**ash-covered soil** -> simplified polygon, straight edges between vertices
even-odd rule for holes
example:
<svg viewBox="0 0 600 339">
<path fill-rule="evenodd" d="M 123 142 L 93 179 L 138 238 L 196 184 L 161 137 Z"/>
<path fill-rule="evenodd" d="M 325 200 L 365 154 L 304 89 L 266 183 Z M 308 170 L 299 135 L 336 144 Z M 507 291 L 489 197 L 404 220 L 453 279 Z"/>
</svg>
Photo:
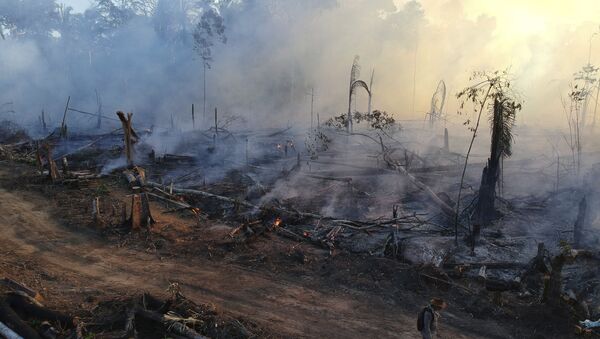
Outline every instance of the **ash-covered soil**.
<svg viewBox="0 0 600 339">
<path fill-rule="evenodd" d="M 418 338 L 415 315 L 431 296 L 439 296 L 448 300 L 450 305 L 441 322 L 440 338 L 488 337 L 493 338 L 564 338 L 572 335 L 571 318 L 510 294 L 486 292 L 473 280 L 458 277 L 450 283 L 436 268 L 412 266 L 384 257 L 353 254 L 340 249 L 330 251 L 308 242 L 289 238 L 276 229 L 243 240 L 229 235 L 238 225 L 213 219 L 193 217 L 189 212 L 168 213 L 167 208 L 152 201 L 153 216 L 158 222 L 149 229 L 130 234 L 108 226 L 97 226 L 92 223 L 91 198 L 99 193 L 116 204 L 126 203 L 127 186 L 121 178 L 110 177 L 67 185 L 51 184 L 31 167 L 3 162 L 0 166 L 0 226 L 2 233 L 0 240 L 0 273 L 43 293 L 46 305 L 60 311 L 86 317 L 101 304 L 146 292 L 167 298 L 166 290 L 173 282 L 178 285 L 182 294 L 196 304 L 213 304 L 224 319 L 239 319 L 256 337 L 387 337 Z"/>
</svg>

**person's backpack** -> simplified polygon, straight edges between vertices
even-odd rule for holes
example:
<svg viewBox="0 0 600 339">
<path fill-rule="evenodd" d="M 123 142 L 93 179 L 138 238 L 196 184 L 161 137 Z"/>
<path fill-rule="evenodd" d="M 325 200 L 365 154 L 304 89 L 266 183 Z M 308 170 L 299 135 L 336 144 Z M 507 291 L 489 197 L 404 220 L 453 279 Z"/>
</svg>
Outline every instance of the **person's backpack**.
<svg viewBox="0 0 600 339">
<path fill-rule="evenodd" d="M 433 318 L 433 310 L 429 307 L 425 307 L 419 312 L 417 322 L 417 330 L 419 331 L 423 331 L 424 327 L 424 316 L 425 312 L 430 312 Z"/>
</svg>

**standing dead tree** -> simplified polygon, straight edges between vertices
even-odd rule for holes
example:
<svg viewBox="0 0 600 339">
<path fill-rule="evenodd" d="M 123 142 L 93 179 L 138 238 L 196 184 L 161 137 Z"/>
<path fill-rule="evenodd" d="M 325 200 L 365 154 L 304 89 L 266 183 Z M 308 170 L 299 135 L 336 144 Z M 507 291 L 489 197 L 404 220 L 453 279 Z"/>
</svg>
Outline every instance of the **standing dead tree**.
<svg viewBox="0 0 600 339">
<path fill-rule="evenodd" d="M 133 166 L 133 144 L 138 140 L 138 136 L 135 132 L 132 127 L 132 113 L 128 113 L 126 118 L 124 113 L 120 111 L 116 113 L 119 118 L 122 124 L 122 128 L 124 133 L 125 153 L 127 161 L 128 166 L 131 167 Z"/>
<path fill-rule="evenodd" d="M 349 133 L 351 132 L 353 128 L 351 106 L 354 93 L 354 89 L 356 88 L 355 83 L 360 75 L 360 70 L 361 68 L 359 62 L 360 58 L 357 54 L 354 58 L 350 73 L 349 92 L 348 102 L 347 121 L 346 132 Z"/>
<path fill-rule="evenodd" d="M 493 106 L 493 115 L 491 116 L 492 132 L 491 147 L 490 156 L 484 169 L 482 175 L 478 201 L 475 207 L 473 218 L 473 231 L 474 237 L 478 236 L 480 230 L 480 226 L 488 224 L 496 217 L 495 203 L 496 195 L 496 188 L 500 173 L 501 159 L 507 157 L 511 156 L 511 147 L 513 138 L 512 133 L 512 129 L 514 125 L 516 112 L 521 108 L 521 104 L 512 99 L 498 94 L 494 99 Z"/>
<path fill-rule="evenodd" d="M 97 101 L 97 120 L 96 127 L 97 129 L 101 129 L 102 123 L 102 104 L 101 99 L 99 95 L 97 90 L 95 90 L 96 97 Z"/>
<path fill-rule="evenodd" d="M 351 69 L 350 80 L 349 94 L 348 101 L 348 110 L 345 123 L 346 127 L 346 132 L 349 134 L 353 132 L 354 119 L 353 118 L 352 109 L 351 111 L 352 100 L 356 93 L 356 88 L 364 88 L 368 95 L 368 110 L 366 116 L 371 115 L 372 101 L 372 93 L 371 88 L 373 81 L 374 74 L 374 70 L 372 71 L 369 86 L 365 81 L 358 79 L 360 72 L 359 57 L 356 55 Z"/>
<path fill-rule="evenodd" d="M 566 116 L 569 129 L 569 136 L 568 140 L 564 135 L 564 139 L 571 151 L 573 164 L 576 169 L 577 176 L 579 176 L 581 168 L 582 139 L 583 123 L 583 116 L 584 103 L 588 94 L 585 89 L 580 88 L 578 84 L 571 84 L 569 95 L 569 105 L 567 110 L 566 102 L 562 101 L 564 111 Z"/>
<path fill-rule="evenodd" d="M 225 34 L 225 27 L 223 19 L 215 9 L 209 8 L 204 10 L 196 26 L 193 34 L 194 44 L 194 48 L 201 58 L 203 65 L 203 119 L 206 119 L 206 75 L 207 69 L 210 69 L 210 64 L 213 60 L 212 55 L 212 49 L 215 40 L 219 41 L 224 44 L 227 40 Z"/>
<path fill-rule="evenodd" d="M 440 80 L 434 93 L 431 99 L 430 111 L 427 114 L 429 119 L 430 127 L 433 127 L 436 121 L 441 119 L 442 117 L 446 94 L 446 86 L 444 81 Z"/>
<path fill-rule="evenodd" d="M 61 179 L 61 176 L 55 161 L 52 156 L 53 146 L 49 144 L 45 144 L 44 146 L 46 153 L 48 165 L 48 174 L 52 181 L 55 182 Z"/>
<path fill-rule="evenodd" d="M 591 65 L 588 60 L 588 64 L 584 66 L 581 70 L 574 74 L 574 80 L 579 83 L 579 88 L 583 103 L 581 107 L 580 115 L 580 119 L 581 128 L 586 127 L 586 121 L 588 113 L 589 103 L 590 99 L 593 95 L 592 93 L 597 85 L 598 79 L 597 79 L 599 68 Z"/>
<path fill-rule="evenodd" d="M 364 88 L 365 89 L 367 93 L 369 98 L 368 101 L 368 112 L 366 113 L 370 114 L 371 112 L 371 96 L 372 96 L 370 88 L 363 80 L 355 80 L 352 85 L 351 89 L 353 94 L 354 92 L 355 94 L 356 89 L 360 87 Z M 352 120 L 353 119 L 349 120 L 352 121 Z"/>
<path fill-rule="evenodd" d="M 585 195 L 580 202 L 578 208 L 578 213 L 576 221 L 574 227 L 574 247 L 578 248 L 582 247 L 585 234 L 585 229 L 587 228 L 588 224 L 589 217 L 587 216 L 588 212 L 587 211 L 588 205 Z"/>
<path fill-rule="evenodd" d="M 474 126 L 469 128 L 472 135 L 466 155 L 460 182 L 455 215 L 455 242 L 458 246 L 458 227 L 460 215 L 460 205 L 463 185 L 469 158 L 480 124 L 483 111 L 488 109 L 492 131 L 491 154 L 482 176 L 482 185 L 479 192 L 479 200 L 476 206 L 473 220 L 478 230 L 482 224 L 488 223 L 494 216 L 495 187 L 498 179 L 500 160 L 502 156 L 511 156 L 512 129 L 516 112 L 521 109 L 521 102 L 517 99 L 517 95 L 512 90 L 507 71 L 496 71 L 491 73 L 485 72 L 474 72 L 469 81 L 477 81 L 472 85 L 467 87 L 457 94 L 457 98 L 464 99 L 459 108 L 463 109 L 467 101 L 472 102 L 473 110 L 477 117 Z M 471 233 L 472 246 L 474 246 L 474 229 Z M 471 121 L 467 120 L 464 125 L 471 125 Z"/>
<path fill-rule="evenodd" d="M 67 136 L 67 127 L 66 120 L 68 109 L 69 111 L 70 96 L 68 96 L 67 102 L 65 106 L 63 117 L 61 125 L 60 134 L 61 138 L 66 138 Z"/>
</svg>

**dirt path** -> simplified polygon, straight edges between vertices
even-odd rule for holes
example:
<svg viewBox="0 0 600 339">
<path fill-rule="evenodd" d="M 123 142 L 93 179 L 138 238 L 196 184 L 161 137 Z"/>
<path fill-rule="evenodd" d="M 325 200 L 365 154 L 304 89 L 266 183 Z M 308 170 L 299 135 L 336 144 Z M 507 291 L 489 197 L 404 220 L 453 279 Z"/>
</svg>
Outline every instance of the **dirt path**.
<svg viewBox="0 0 600 339">
<path fill-rule="evenodd" d="M 219 265 L 200 258 L 190 260 L 160 259 L 151 254 L 117 247 L 89 234 L 74 232 L 62 227 L 50 217 L 48 203 L 43 197 L 27 192 L 10 192 L 0 188 L 0 249 L 27 260 L 33 260 L 58 275 L 72 276 L 85 283 L 88 289 L 109 290 L 119 293 L 136 290 L 143 290 L 153 293 L 163 293 L 170 280 L 179 282 L 183 293 L 193 300 L 215 303 L 229 313 L 242 315 L 284 336 L 299 337 L 341 338 L 359 337 L 380 338 L 390 337 L 417 338 L 413 314 L 403 314 L 400 309 L 361 291 L 324 292 L 303 286 L 301 282 L 296 282 L 230 265 Z M 442 329 L 445 337 L 458 338 L 469 338 L 448 327 Z"/>
</svg>

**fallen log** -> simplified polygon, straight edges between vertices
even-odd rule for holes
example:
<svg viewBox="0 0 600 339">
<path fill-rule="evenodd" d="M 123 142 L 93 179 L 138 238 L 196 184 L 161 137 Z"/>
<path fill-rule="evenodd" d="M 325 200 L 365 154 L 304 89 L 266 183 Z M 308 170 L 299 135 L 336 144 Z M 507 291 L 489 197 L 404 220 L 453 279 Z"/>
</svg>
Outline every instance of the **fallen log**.
<svg viewBox="0 0 600 339">
<path fill-rule="evenodd" d="M 18 315 L 8 304 L 3 301 L 0 301 L 0 323 L 2 323 L 9 327 L 12 331 L 16 333 L 21 337 L 29 339 L 41 339 L 38 333 L 30 326 L 22 320 Z"/>
<path fill-rule="evenodd" d="M 109 136 L 113 135 L 113 133 L 121 129 L 122 128 L 119 128 L 114 130 L 109 133 L 103 135 L 89 143 L 67 153 L 63 154 L 58 157 L 57 157 L 53 160 L 57 160 L 62 157 L 69 156 L 79 152 L 80 151 L 92 146 L 102 140 Z"/>
<path fill-rule="evenodd" d="M 307 177 L 316 179 L 332 181 L 339 181 L 347 183 L 351 183 L 352 182 L 352 178 L 350 177 L 333 177 L 329 176 L 311 175 L 306 175 Z"/>
<path fill-rule="evenodd" d="M 497 279 L 490 278 L 486 278 L 484 282 L 486 290 L 491 291 L 501 292 L 506 291 L 517 291 L 521 290 L 522 286 L 520 282 L 514 281 L 509 281 Z"/>
<path fill-rule="evenodd" d="M 37 292 L 9 278 L 6 277 L 0 280 L 0 284 L 9 288 L 15 291 L 19 291 L 24 293 L 30 297 L 38 301 L 43 301 L 43 297 Z"/>
<path fill-rule="evenodd" d="M 468 263 L 444 263 L 443 266 L 445 268 L 453 268 L 458 266 L 475 267 L 481 267 L 485 266 L 489 269 L 514 269 L 523 268 L 527 266 L 527 264 L 520 263 L 516 262 L 472 262 Z"/>
<path fill-rule="evenodd" d="M 292 211 L 280 207 L 272 206 L 258 206 L 243 200 L 240 200 L 218 195 L 203 191 L 190 189 L 186 189 L 173 187 L 172 192 L 180 194 L 185 194 L 198 196 L 217 200 L 233 204 L 233 205 L 242 206 L 252 209 L 263 210 L 272 210 L 281 213 L 302 218 L 306 218 L 330 220 L 334 222 L 337 221 L 332 218 L 313 213 L 295 211 L 297 210 Z M 163 185 L 150 181 L 146 183 L 148 187 L 161 188 L 163 187 Z"/>
<path fill-rule="evenodd" d="M 419 180 L 414 176 L 406 170 L 406 168 L 398 164 L 389 157 L 389 152 L 384 144 L 381 136 L 379 136 L 379 141 L 368 135 L 364 134 L 356 133 L 351 134 L 354 135 L 360 135 L 368 138 L 380 144 L 382 153 L 383 160 L 387 163 L 389 167 L 395 170 L 399 173 L 408 178 L 410 182 L 418 188 L 425 192 L 436 205 L 438 205 L 445 214 L 451 217 L 455 217 L 455 213 L 454 209 L 450 206 L 443 200 L 428 186 Z"/>
<path fill-rule="evenodd" d="M 198 333 L 196 331 L 177 321 L 173 321 L 172 318 L 159 313 L 139 308 L 134 312 L 139 316 L 154 321 L 162 323 L 167 326 L 168 329 L 174 332 L 187 338 L 194 339 L 209 339 L 209 338 Z"/>
<path fill-rule="evenodd" d="M 455 217 L 455 213 L 454 209 L 450 206 L 443 200 L 428 186 L 419 180 L 405 169 L 403 166 L 399 165 L 391 159 L 389 157 L 386 151 L 382 141 L 381 140 L 381 145 L 383 154 L 383 158 L 386 163 L 391 167 L 407 178 L 408 178 L 410 182 L 420 189 L 426 193 L 435 204 L 439 206 L 444 213 L 450 217 Z"/>
<path fill-rule="evenodd" d="M 185 155 L 169 154 L 164 154 L 164 156 L 158 161 L 171 162 L 183 162 L 194 163 L 196 159 L 192 156 Z"/>
<path fill-rule="evenodd" d="M 148 195 L 156 198 L 161 200 L 179 207 L 181 209 L 191 209 L 194 207 L 190 205 L 182 202 L 181 202 L 166 198 L 154 193 L 148 192 L 146 193 Z"/>
<path fill-rule="evenodd" d="M 282 130 L 272 133 L 266 136 L 269 137 L 273 137 L 284 133 L 288 131 L 293 127 L 290 126 Z"/>
<path fill-rule="evenodd" d="M 0 323 L 0 335 L 4 336 L 7 339 L 22 339 L 24 338 L 20 336 L 12 330 L 7 326 L 1 322 Z"/>
<path fill-rule="evenodd" d="M 26 294 L 22 292 L 14 292 L 7 295 L 4 302 L 13 310 L 22 317 L 29 319 L 36 319 L 42 321 L 51 321 L 60 323 L 61 327 L 65 328 L 68 327 L 72 327 L 73 323 L 73 319 L 71 317 L 49 309 L 45 307 L 36 300 L 30 297 Z"/>
<path fill-rule="evenodd" d="M 293 217 L 312 219 L 325 220 L 343 227 L 359 230 L 363 230 L 374 227 L 389 225 L 406 222 L 423 224 L 424 222 L 420 221 L 414 216 L 407 216 L 390 219 L 385 219 L 370 221 L 359 221 L 336 219 L 335 218 L 307 212 L 302 212 L 295 210 L 291 210 L 275 206 L 255 205 L 247 201 L 230 198 L 199 190 L 172 187 L 172 192 L 180 194 L 187 194 L 221 201 L 230 203 L 236 206 L 243 206 L 252 209 L 264 211 L 273 211 Z M 165 186 L 154 182 L 148 181 L 145 186 L 160 189 Z"/>
</svg>

